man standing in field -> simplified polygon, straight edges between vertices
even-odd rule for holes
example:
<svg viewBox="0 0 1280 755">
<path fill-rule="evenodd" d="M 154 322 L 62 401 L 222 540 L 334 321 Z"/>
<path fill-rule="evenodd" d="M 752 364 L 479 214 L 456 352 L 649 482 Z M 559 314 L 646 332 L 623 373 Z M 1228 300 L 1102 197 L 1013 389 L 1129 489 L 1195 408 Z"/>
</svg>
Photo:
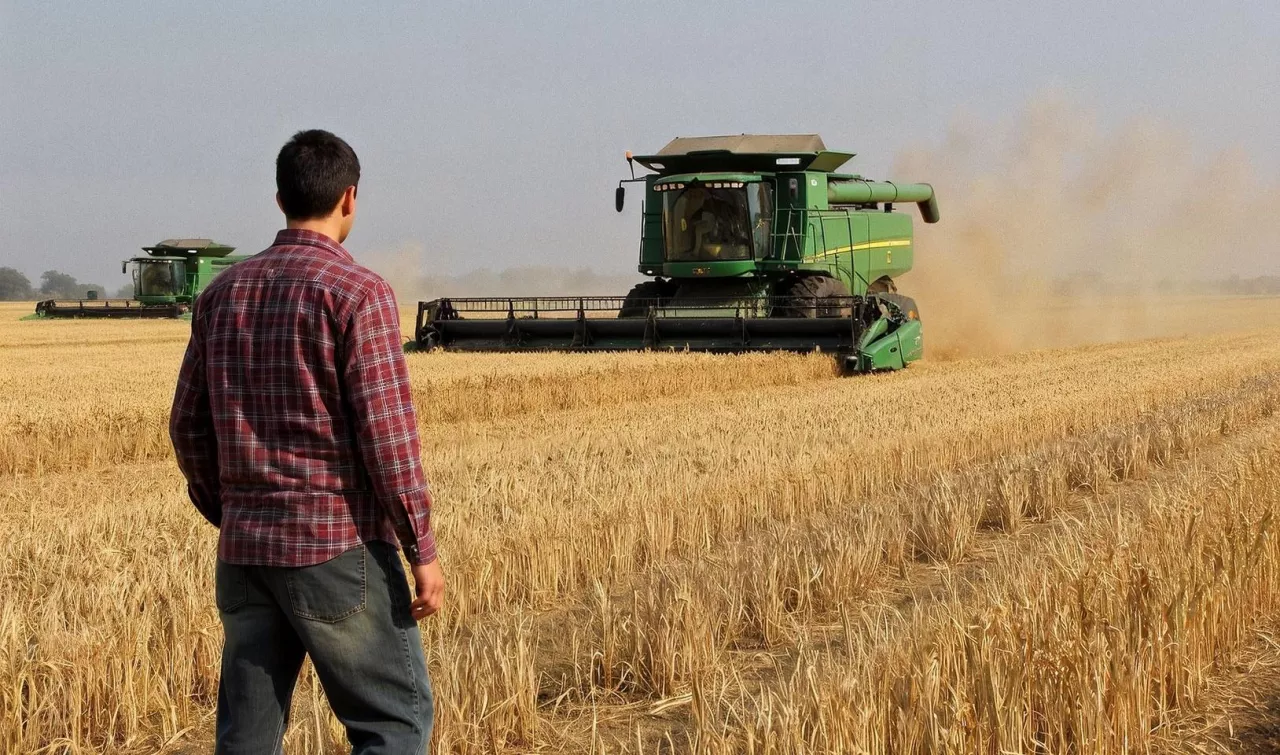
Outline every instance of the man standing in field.
<svg viewBox="0 0 1280 755">
<path fill-rule="evenodd" d="M 430 737 L 434 708 L 417 622 L 441 608 L 445 586 L 430 525 L 430 495 L 421 466 L 419 443 L 394 294 L 382 278 L 357 264 L 342 245 L 354 223 L 360 167 L 348 143 L 324 130 L 298 132 L 281 150 L 276 162 L 277 202 L 288 222 L 269 249 L 219 275 L 195 302 L 191 334 L 173 404 L 170 433 L 194 505 L 220 532 L 215 595 L 225 635 L 217 713 L 216 753 L 279 753 L 295 684 L 304 657 L 309 654 L 333 710 L 345 726 L 354 753 L 422 753 Z M 413 571 L 417 596 L 411 596 L 394 543 L 399 542 Z"/>
</svg>

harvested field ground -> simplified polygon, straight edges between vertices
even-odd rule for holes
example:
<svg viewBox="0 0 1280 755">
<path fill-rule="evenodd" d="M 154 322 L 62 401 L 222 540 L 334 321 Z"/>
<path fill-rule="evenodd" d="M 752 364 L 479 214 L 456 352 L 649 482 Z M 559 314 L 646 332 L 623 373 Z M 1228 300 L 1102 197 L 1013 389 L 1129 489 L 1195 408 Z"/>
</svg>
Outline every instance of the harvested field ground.
<svg viewBox="0 0 1280 755">
<path fill-rule="evenodd" d="M 422 625 L 437 696 L 437 752 L 964 753 L 1267 752 L 1280 722 L 1280 537 L 1280 302 L 1273 299 L 1184 300 L 1143 307 L 1148 339 L 968 358 L 955 348 L 898 373 L 840 379 L 820 355 L 409 355 L 450 595 L 445 613 Z M 190 507 L 166 437 L 167 409 L 188 326 L 180 322 L 17 322 L 30 305 L 0 307 L 0 752 L 203 752 L 210 742 L 221 632 L 211 596 L 216 534 Z M 343 739 L 309 674 L 297 696 L 287 752 L 341 752 Z"/>
</svg>

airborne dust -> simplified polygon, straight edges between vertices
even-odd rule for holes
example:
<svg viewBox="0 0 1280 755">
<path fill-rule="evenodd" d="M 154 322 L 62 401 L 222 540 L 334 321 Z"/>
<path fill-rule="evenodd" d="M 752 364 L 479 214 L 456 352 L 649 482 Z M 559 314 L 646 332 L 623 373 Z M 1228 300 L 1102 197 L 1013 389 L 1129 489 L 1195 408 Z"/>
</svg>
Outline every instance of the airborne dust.
<svg viewBox="0 0 1280 755">
<path fill-rule="evenodd" d="M 920 302 L 929 358 L 1142 338 L 1198 334 L 1280 326 L 1280 297 L 1266 301 L 1215 297 L 1232 277 L 1280 276 L 1280 184 L 1260 178 L 1246 154 L 1230 151 L 1205 155 L 1173 129 L 1155 122 L 1133 122 L 1104 131 L 1090 113 L 1059 101 L 1045 100 L 1000 123 L 958 118 L 940 145 L 900 153 L 891 173 L 896 180 L 932 182 L 938 193 L 943 221 L 932 226 L 917 222 L 916 266 L 899 284 Z"/>
</svg>

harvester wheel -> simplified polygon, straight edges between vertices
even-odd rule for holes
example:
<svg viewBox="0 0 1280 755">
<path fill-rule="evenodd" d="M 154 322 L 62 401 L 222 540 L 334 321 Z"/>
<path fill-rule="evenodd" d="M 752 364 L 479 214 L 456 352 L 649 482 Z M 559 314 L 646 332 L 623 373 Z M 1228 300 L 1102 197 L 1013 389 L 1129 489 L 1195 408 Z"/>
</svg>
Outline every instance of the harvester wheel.
<svg viewBox="0 0 1280 755">
<path fill-rule="evenodd" d="M 619 318 L 628 318 L 645 317 L 650 306 L 656 305 L 661 306 L 673 293 L 671 285 L 667 281 L 653 280 L 639 283 L 627 294 L 617 316 Z"/>
<path fill-rule="evenodd" d="M 780 293 L 781 298 L 793 300 L 782 305 L 776 311 L 778 316 L 812 318 L 849 316 L 849 308 L 836 305 L 823 306 L 821 300 L 830 298 L 849 297 L 851 292 L 844 283 L 832 277 L 824 275 L 811 275 L 798 278 L 783 287 Z"/>
<path fill-rule="evenodd" d="M 871 294 L 897 293 L 897 288 L 895 283 L 889 276 L 883 276 L 870 284 L 867 288 L 867 293 Z"/>
</svg>

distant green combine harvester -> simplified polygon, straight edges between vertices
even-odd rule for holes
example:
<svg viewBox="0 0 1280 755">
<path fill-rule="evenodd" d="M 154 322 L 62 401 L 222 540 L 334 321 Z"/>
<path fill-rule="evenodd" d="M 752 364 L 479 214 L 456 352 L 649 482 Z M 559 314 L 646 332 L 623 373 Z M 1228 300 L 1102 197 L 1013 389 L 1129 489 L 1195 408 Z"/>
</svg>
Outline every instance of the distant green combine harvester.
<svg viewBox="0 0 1280 755">
<path fill-rule="evenodd" d="M 135 296 L 131 299 L 99 299 L 90 292 L 88 298 L 80 300 L 45 300 L 36 304 L 34 318 L 177 318 L 188 316 L 194 299 L 220 272 L 253 255 L 231 255 L 235 248 L 209 239 L 170 239 L 142 249 L 150 256 L 133 258 L 122 263 L 122 272 L 127 272 L 132 264 Z"/>
</svg>

